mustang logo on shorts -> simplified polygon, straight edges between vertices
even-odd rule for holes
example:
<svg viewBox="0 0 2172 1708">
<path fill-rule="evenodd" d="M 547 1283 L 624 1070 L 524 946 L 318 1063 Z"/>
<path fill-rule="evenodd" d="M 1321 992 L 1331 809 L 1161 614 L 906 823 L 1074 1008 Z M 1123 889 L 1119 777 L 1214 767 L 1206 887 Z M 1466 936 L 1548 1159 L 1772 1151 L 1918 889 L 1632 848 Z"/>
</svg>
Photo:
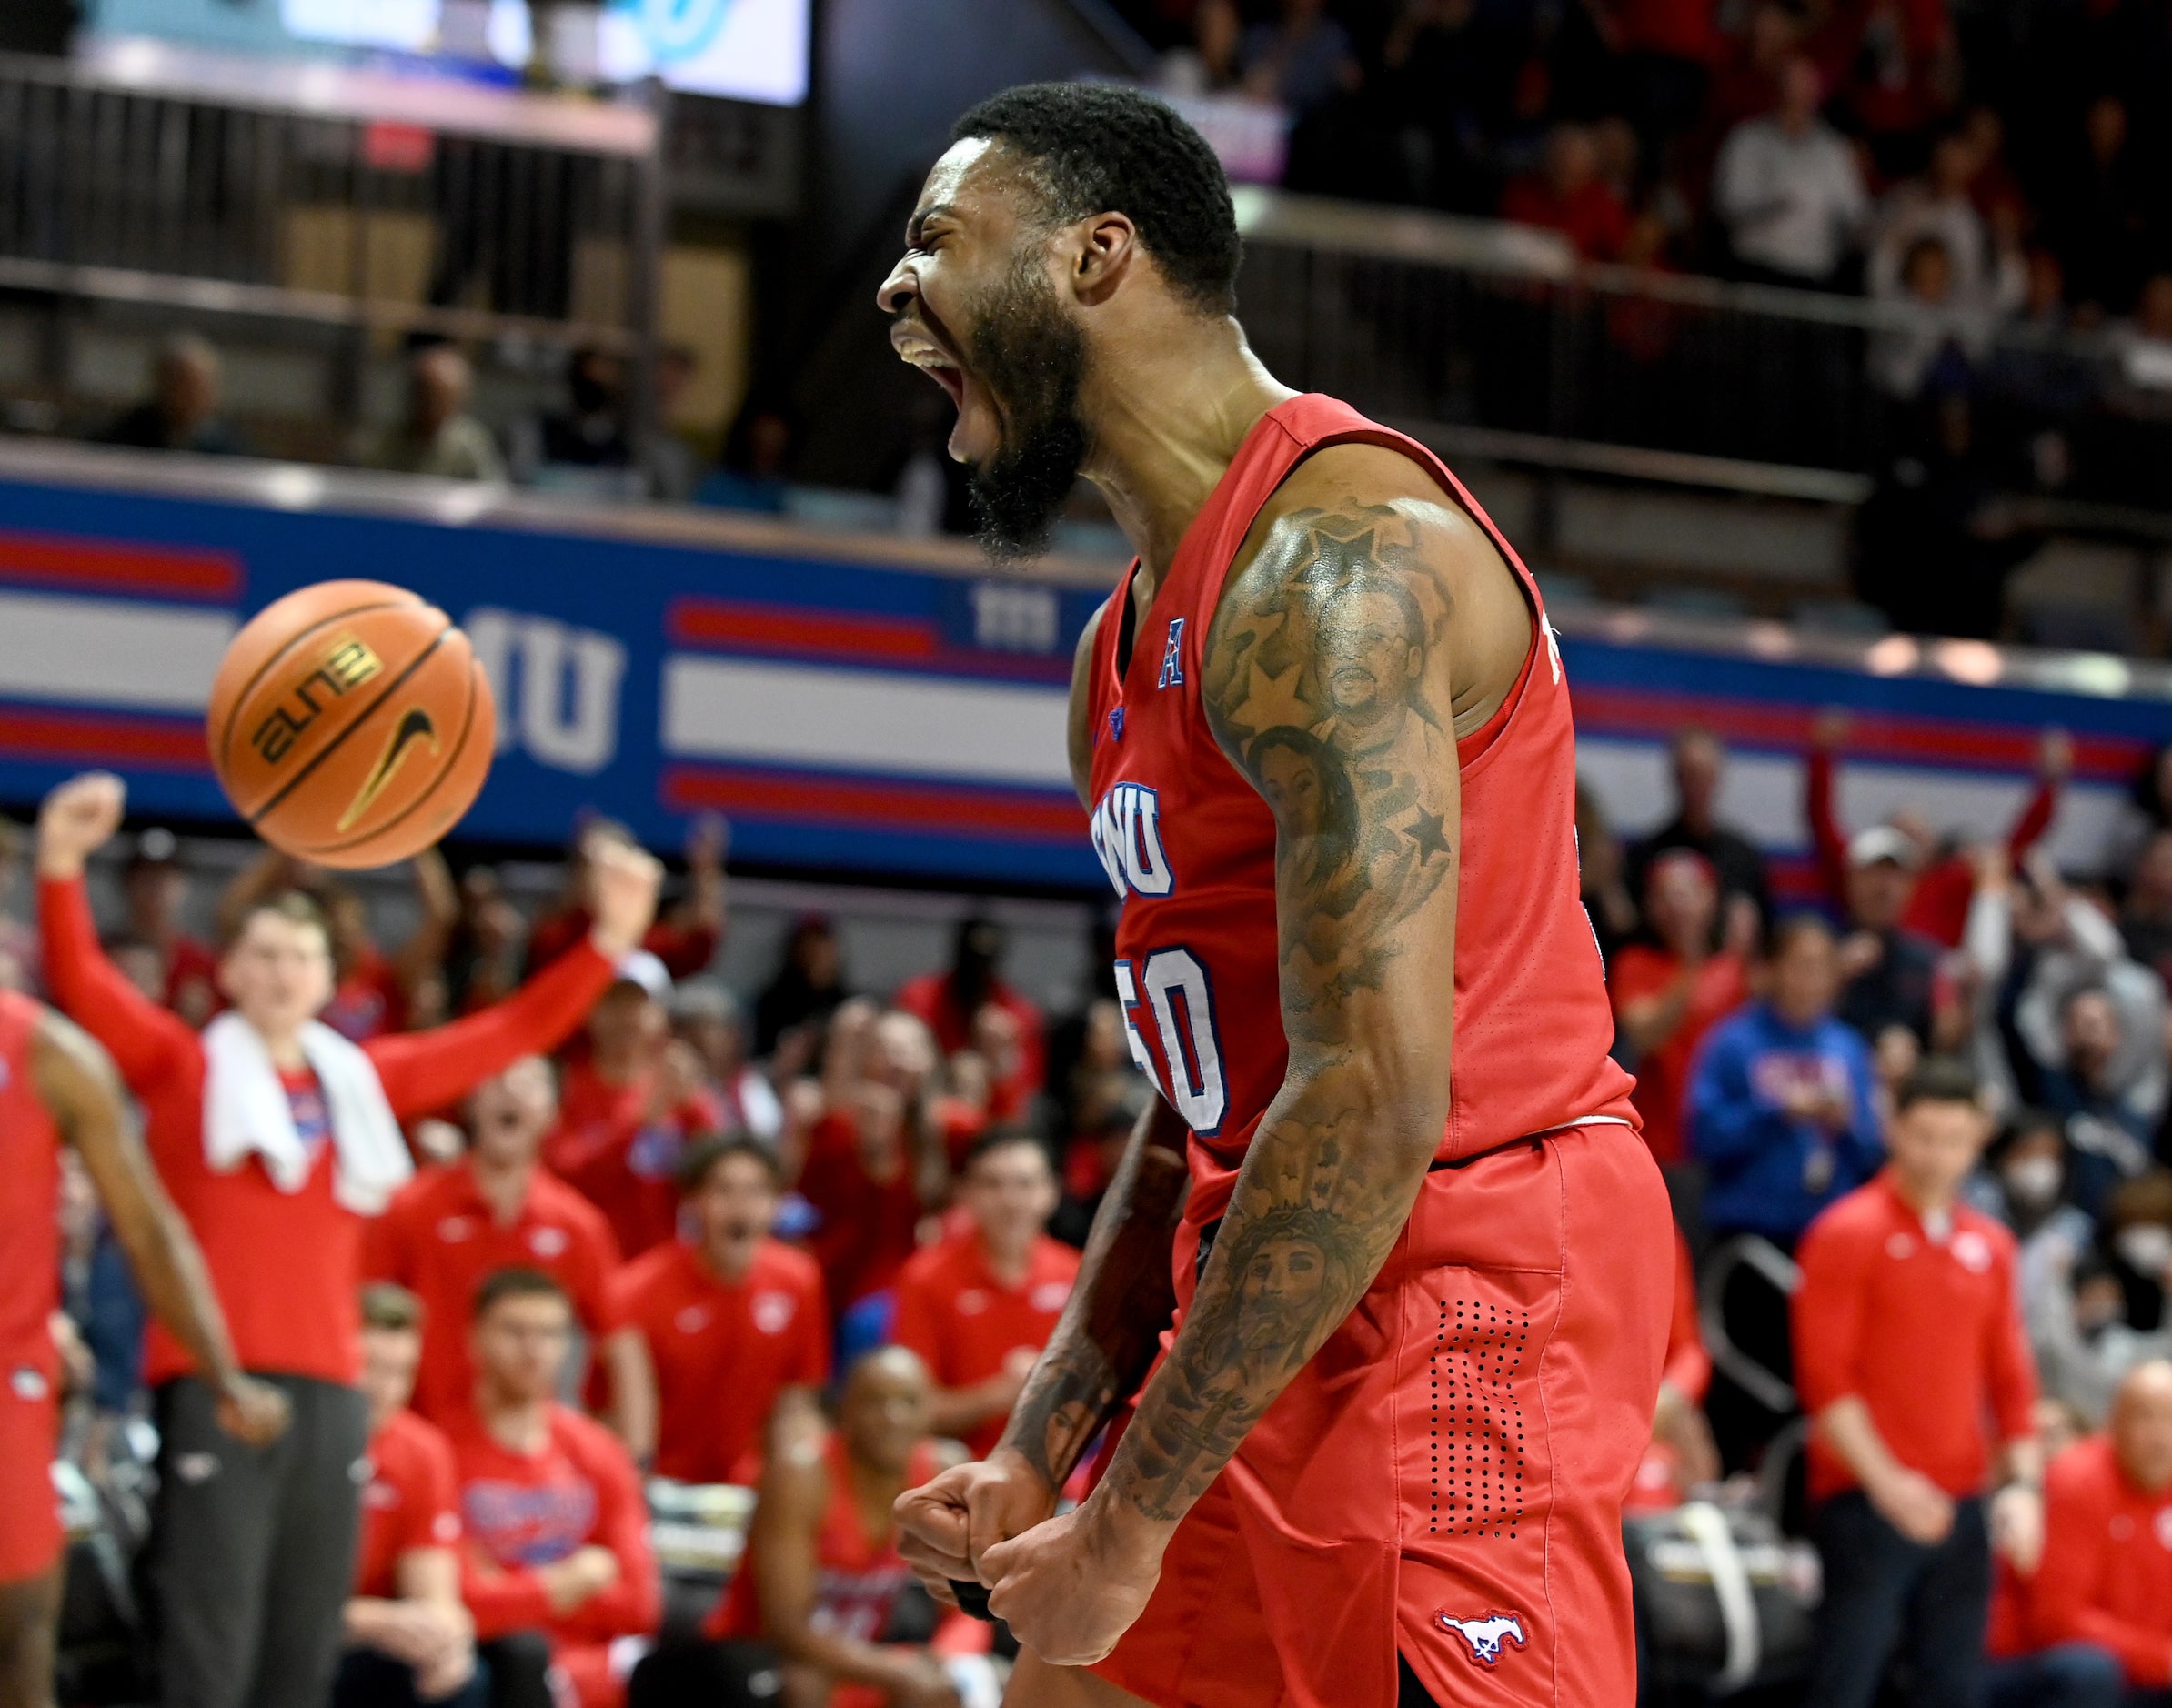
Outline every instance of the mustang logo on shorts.
<svg viewBox="0 0 2172 1708">
<path fill-rule="evenodd" d="M 1435 1622 L 1440 1627 L 1456 1633 L 1467 1644 L 1472 1661 L 1490 1667 L 1495 1665 L 1503 1654 L 1504 1643 L 1511 1642 L 1519 1649 L 1526 1644 L 1526 1634 L 1519 1615 L 1491 1613 L 1477 1620 L 1456 1619 L 1444 1613 L 1435 1613 Z"/>
</svg>

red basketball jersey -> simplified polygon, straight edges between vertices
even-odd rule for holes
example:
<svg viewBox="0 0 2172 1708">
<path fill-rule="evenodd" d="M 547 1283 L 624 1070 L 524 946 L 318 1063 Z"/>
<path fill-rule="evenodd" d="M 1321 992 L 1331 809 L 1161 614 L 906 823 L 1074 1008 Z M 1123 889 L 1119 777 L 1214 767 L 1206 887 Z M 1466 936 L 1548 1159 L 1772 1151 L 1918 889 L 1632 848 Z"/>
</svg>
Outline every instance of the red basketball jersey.
<svg viewBox="0 0 2172 1708">
<path fill-rule="evenodd" d="M 15 1381 L 21 1398 L 24 1386 L 54 1381 L 58 1368 L 48 1321 L 59 1301 L 59 1133 L 38 1091 L 33 1068 L 33 1044 L 41 1012 L 37 1003 L 11 992 L 0 991 L 0 1380 Z"/>
<path fill-rule="evenodd" d="M 1284 1077 L 1273 873 L 1275 825 L 1267 804 L 1215 743 L 1200 694 L 1206 639 L 1227 572 L 1261 509 L 1300 460 L 1333 443 L 1379 444 L 1411 457 L 1488 533 L 1516 576 L 1534 615 L 1533 637 L 1518 681 L 1489 725 L 1458 743 L 1462 796 L 1451 1110 L 1438 1155 L 1448 1161 L 1527 1136 L 1594 1120 L 1634 1124 L 1630 1076 L 1608 1057 L 1614 1029 L 1597 944 L 1580 901 L 1574 825 L 1574 748 L 1568 691 L 1537 587 L 1506 540 L 1449 470 L 1423 447 L 1321 395 L 1288 400 L 1262 417 L 1191 527 L 1141 621 L 1127 671 L 1115 663 L 1137 562 L 1104 607 L 1089 668 L 1093 845 L 1122 901 L 1116 977 L 1134 1054 L 1193 1131 L 1189 1221 L 1202 1224 L 1222 1216 L 1250 1137 Z"/>
</svg>

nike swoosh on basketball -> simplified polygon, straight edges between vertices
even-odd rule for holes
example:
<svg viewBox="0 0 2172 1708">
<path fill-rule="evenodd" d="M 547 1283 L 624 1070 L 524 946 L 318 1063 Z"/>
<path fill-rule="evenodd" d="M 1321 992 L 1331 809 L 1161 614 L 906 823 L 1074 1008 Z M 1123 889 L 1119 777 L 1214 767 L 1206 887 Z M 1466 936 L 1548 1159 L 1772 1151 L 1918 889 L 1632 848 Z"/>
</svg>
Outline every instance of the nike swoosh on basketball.
<svg viewBox="0 0 2172 1708">
<path fill-rule="evenodd" d="M 418 740 L 427 739 L 433 757 L 440 749 L 433 720 L 427 711 L 418 707 L 407 709 L 390 733 L 375 766 L 335 827 L 343 833 L 353 826 L 389 785 Z"/>
</svg>

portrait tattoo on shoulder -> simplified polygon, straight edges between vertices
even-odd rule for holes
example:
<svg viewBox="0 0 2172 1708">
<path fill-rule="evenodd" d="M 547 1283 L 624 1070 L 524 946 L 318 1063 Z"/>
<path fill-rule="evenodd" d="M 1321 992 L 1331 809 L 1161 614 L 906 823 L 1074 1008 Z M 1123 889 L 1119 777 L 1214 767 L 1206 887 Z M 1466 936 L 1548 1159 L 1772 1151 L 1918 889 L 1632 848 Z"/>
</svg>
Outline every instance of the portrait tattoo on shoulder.
<svg viewBox="0 0 2172 1708">
<path fill-rule="evenodd" d="M 1452 1030 L 1453 913 L 1460 782 L 1444 650 L 1453 605 L 1442 566 L 1443 544 L 1411 507 L 1348 505 L 1286 516 L 1225 589 L 1209 635 L 1202 693 L 1216 741 L 1264 798 L 1275 819 L 1281 1004 L 1291 1059 L 1287 1078 L 1253 1133 L 1185 1323 L 1112 1463 L 1107 1484 L 1149 1518 L 1175 1521 L 1212 1480 L 1282 1389 L 1349 1314 L 1394 1246 L 1438 1142 L 1447 1086 L 1412 1080 L 1419 1057 L 1442 1061 Z M 1423 1040 L 1378 1052 L 1383 1040 Z"/>
<path fill-rule="evenodd" d="M 1267 800 L 1278 825 L 1285 1020 L 1298 1024 L 1321 1003 L 1379 983 L 1383 959 L 1399 950 L 1393 929 L 1423 905 L 1453 869 L 1452 839 L 1440 779 L 1457 764 L 1452 715 L 1433 670 L 1452 604 L 1440 577 L 1422 560 L 1413 521 L 1392 506 L 1349 506 L 1294 512 L 1277 524 L 1260 552 L 1225 595 L 1209 637 L 1204 700 L 1217 741 Z"/>
</svg>

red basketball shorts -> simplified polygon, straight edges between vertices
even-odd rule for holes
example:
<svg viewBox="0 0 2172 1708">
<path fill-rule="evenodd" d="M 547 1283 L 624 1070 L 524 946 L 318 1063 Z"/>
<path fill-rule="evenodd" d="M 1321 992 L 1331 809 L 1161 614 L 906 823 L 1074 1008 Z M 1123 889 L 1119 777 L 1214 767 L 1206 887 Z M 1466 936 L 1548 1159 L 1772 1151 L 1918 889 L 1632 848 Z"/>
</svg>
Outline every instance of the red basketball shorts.
<svg viewBox="0 0 2172 1708">
<path fill-rule="evenodd" d="M 0 1584 L 40 1577 L 61 1559 L 65 1540 L 51 1470 L 57 1445 L 57 1404 L 49 1371 L 40 1363 L 15 1360 L 0 1363 Z"/>
<path fill-rule="evenodd" d="M 1674 1284 L 1671 1208 L 1647 1149 L 1632 1128 L 1596 1124 L 1510 1146 L 1428 1175 L 1411 1221 L 1372 1289 L 1266 1415 L 1173 1536 L 1157 1590 L 1141 1616 L 1096 1673 L 1159 1708 L 1393 1708 L 1399 1653 L 1442 1708 L 1559 1703 L 1564 1708 L 1629 1708 L 1635 1697 L 1635 1643 L 1620 1510 L 1650 1435 Z M 1195 1230 L 1180 1234 L 1180 1298 L 1187 1301 Z"/>
</svg>

